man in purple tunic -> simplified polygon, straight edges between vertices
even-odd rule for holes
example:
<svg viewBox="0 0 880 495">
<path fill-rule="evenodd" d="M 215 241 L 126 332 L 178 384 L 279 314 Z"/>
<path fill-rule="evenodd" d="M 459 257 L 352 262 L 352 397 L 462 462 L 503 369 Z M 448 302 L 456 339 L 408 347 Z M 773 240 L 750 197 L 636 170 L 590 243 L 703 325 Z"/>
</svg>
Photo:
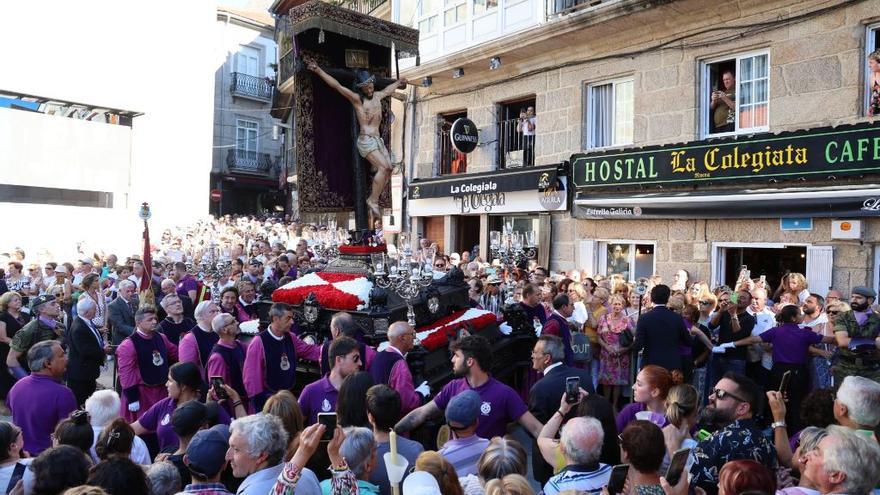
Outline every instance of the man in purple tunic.
<svg viewBox="0 0 880 495">
<path fill-rule="evenodd" d="M 73 392 L 60 382 L 66 370 L 68 359 L 59 342 L 52 340 L 36 343 L 28 352 L 28 363 L 32 374 L 16 382 L 10 390 L 7 397 L 7 404 L 12 412 L 13 423 L 22 429 L 24 449 L 32 455 L 36 455 L 51 446 L 50 436 L 53 432 L 57 423 L 68 416 L 77 406 Z"/>
<path fill-rule="evenodd" d="M 458 378 L 448 383 L 433 400 L 409 413 L 394 428 L 399 433 L 406 433 L 416 428 L 432 417 L 439 417 L 452 397 L 465 390 L 474 390 L 479 394 L 482 401 L 480 408 L 480 416 L 476 434 L 483 438 L 506 435 L 508 422 L 518 422 L 530 433 L 537 438 L 543 426 L 529 411 L 525 403 L 513 389 L 491 377 L 487 371 L 491 368 L 492 350 L 489 341 L 480 336 L 466 336 L 449 346 L 454 352 L 452 358 L 453 372 Z"/>
<path fill-rule="evenodd" d="M 141 411 L 145 411 L 158 401 L 167 396 L 166 383 L 170 363 L 178 360 L 178 349 L 162 334 L 156 332 L 157 324 L 156 310 L 151 306 L 142 306 L 135 315 L 136 331 L 123 341 L 117 350 L 120 384 L 123 389 L 121 411 L 123 417 L 131 423 L 138 419 Z"/>
<path fill-rule="evenodd" d="M 206 379 L 205 370 L 213 346 L 218 342 L 219 336 L 212 331 L 212 320 L 220 311 L 216 304 L 211 301 L 203 301 L 196 306 L 194 313 L 197 323 L 188 333 L 181 338 L 179 346 L 179 362 L 193 362 L 198 366 L 204 379 Z"/>
<path fill-rule="evenodd" d="M 330 370 L 332 361 L 329 358 L 329 348 L 333 340 L 337 339 L 341 336 L 346 336 L 358 340 L 363 367 L 364 371 L 369 371 L 373 361 L 377 353 L 373 348 L 360 341 L 357 337 L 358 332 L 358 328 L 350 314 L 342 311 L 339 311 L 331 318 L 330 327 L 331 340 L 325 341 L 321 347 L 321 357 L 320 366 L 322 376 L 327 374 Z"/>
<path fill-rule="evenodd" d="M 547 314 L 541 302 L 541 290 L 534 284 L 529 283 L 524 286 L 522 292 L 522 300 L 519 304 L 525 312 L 529 319 L 529 321 L 533 321 L 536 317 L 542 325 L 547 322 Z"/>
<path fill-rule="evenodd" d="M 270 323 L 269 327 L 250 342 L 244 364 L 244 384 L 248 397 L 252 398 L 254 410 L 261 410 L 268 397 L 281 390 L 292 390 L 295 382 L 297 358 L 319 361 L 321 351 L 320 346 L 307 344 L 291 333 L 293 321 L 293 310 L 289 305 L 282 303 L 274 303 L 269 311 Z"/>
<path fill-rule="evenodd" d="M 298 400 L 306 424 L 314 424 L 317 420 L 318 413 L 335 412 L 339 389 L 346 377 L 358 372 L 362 364 L 358 342 L 350 337 L 342 336 L 332 341 L 329 352 L 329 357 L 333 364 L 330 373 L 320 379 L 305 386 Z"/>
<path fill-rule="evenodd" d="M 424 399 L 430 395 L 430 389 L 426 380 L 416 388 L 405 356 L 414 347 L 415 331 L 407 322 L 400 321 L 391 325 L 388 331 L 389 346 L 383 351 L 379 353 L 373 363 L 373 367 L 369 370 L 375 384 L 385 384 L 399 393 L 401 398 L 401 414 L 404 415 L 421 405 Z"/>
</svg>

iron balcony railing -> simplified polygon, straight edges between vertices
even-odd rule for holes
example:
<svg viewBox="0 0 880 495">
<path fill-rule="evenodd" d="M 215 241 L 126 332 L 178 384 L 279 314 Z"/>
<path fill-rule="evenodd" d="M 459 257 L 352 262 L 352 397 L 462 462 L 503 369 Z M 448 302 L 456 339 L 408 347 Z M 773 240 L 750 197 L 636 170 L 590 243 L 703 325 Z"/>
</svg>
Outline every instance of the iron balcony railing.
<svg viewBox="0 0 880 495">
<path fill-rule="evenodd" d="M 271 79 L 263 77 L 259 77 L 237 72 L 233 72 L 232 77 L 231 90 L 234 95 L 265 101 L 272 101 L 274 87 L 274 83 Z"/>
<path fill-rule="evenodd" d="M 519 127 L 520 119 L 515 118 L 497 122 L 498 150 L 498 168 L 513 168 L 534 165 L 535 139 L 535 135 L 524 135 L 521 125 Z"/>
<path fill-rule="evenodd" d="M 267 153 L 259 153 L 251 151 L 236 149 L 229 149 L 227 155 L 227 165 L 230 171 L 244 172 L 262 174 L 269 174 L 278 168 L 278 157 L 274 158 Z"/>
<path fill-rule="evenodd" d="M 446 124 L 440 132 L 440 166 L 439 175 L 462 174 L 467 173 L 467 155 L 456 150 L 451 143 L 449 126 Z"/>
<path fill-rule="evenodd" d="M 610 3 L 619 1 L 621 0 L 547 0 L 547 7 L 546 11 L 548 16 L 552 16 L 563 15 L 583 10 L 601 6 Z"/>
</svg>

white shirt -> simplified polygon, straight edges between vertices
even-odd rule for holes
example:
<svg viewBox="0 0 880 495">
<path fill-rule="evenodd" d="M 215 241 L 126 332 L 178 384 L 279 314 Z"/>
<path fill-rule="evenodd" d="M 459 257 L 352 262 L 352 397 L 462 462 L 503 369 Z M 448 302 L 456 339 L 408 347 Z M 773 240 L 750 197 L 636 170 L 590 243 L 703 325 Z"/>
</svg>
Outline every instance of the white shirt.
<svg viewBox="0 0 880 495">
<path fill-rule="evenodd" d="M 522 123 L 522 134 L 525 136 L 534 136 L 536 129 L 536 116 L 534 116 L 525 119 Z M 535 128 L 531 130 L 529 128 L 529 122 L 533 126 L 535 126 Z"/>
<path fill-rule="evenodd" d="M 543 375 L 546 376 L 552 369 L 561 365 L 562 364 L 561 362 L 557 362 L 550 365 L 546 368 L 543 371 Z"/>
<path fill-rule="evenodd" d="M 778 325 L 776 323 L 775 315 L 770 309 L 765 306 L 763 310 L 759 313 L 755 313 L 749 305 L 747 312 L 756 318 L 756 323 L 751 333 L 752 336 L 757 336 Z M 772 353 L 764 350 L 762 344 L 753 344 L 754 353 L 761 349 L 761 362 L 763 367 L 768 370 L 772 368 Z"/>
</svg>

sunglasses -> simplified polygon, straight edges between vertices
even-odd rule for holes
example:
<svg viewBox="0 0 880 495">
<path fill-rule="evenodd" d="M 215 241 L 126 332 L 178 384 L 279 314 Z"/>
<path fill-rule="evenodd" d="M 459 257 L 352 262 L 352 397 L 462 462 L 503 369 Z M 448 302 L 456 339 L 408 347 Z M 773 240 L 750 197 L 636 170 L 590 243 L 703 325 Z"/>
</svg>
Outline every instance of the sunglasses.
<svg viewBox="0 0 880 495">
<path fill-rule="evenodd" d="M 840 311 L 836 310 L 830 310 L 825 312 L 827 313 L 825 314 L 832 315 L 836 315 L 840 313 Z"/>
<path fill-rule="evenodd" d="M 719 388 L 714 388 L 713 393 L 718 400 L 722 400 L 727 397 L 729 397 L 740 402 L 746 402 L 745 400 L 731 393 Z"/>
</svg>

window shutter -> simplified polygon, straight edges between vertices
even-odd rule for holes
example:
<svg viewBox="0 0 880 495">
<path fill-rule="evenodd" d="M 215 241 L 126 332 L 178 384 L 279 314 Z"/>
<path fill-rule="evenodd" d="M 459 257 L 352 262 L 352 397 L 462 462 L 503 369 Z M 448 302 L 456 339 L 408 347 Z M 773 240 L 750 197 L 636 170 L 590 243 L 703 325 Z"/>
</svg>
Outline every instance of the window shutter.
<svg viewBox="0 0 880 495">
<path fill-rule="evenodd" d="M 578 243 L 578 247 L 575 260 L 576 268 L 580 270 L 585 270 L 591 276 L 595 275 L 596 261 L 596 241 L 592 240 L 580 240 Z"/>
<path fill-rule="evenodd" d="M 806 256 L 807 265 L 806 272 L 806 276 L 809 287 L 809 291 L 820 295 L 824 297 L 832 285 L 833 246 L 808 246 Z"/>
</svg>

